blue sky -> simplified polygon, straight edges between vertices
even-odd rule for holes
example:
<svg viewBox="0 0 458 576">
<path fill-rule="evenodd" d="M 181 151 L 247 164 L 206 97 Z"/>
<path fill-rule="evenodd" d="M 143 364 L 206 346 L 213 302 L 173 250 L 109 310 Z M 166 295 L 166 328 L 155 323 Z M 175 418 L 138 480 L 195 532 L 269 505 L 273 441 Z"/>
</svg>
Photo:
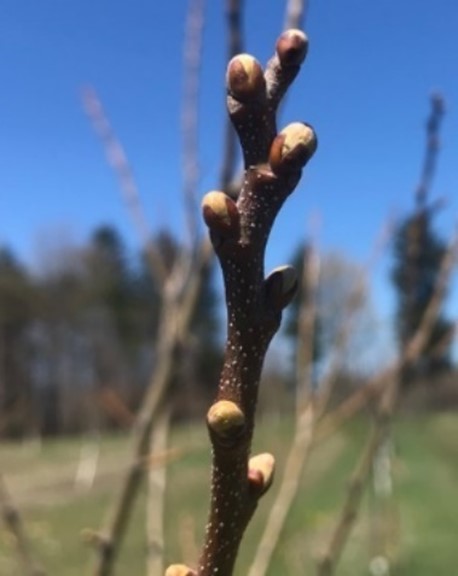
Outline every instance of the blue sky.
<svg viewBox="0 0 458 576">
<path fill-rule="evenodd" d="M 83 242 L 97 224 L 108 222 L 117 226 L 134 249 L 138 242 L 119 195 L 117 183 L 80 103 L 80 87 L 89 84 L 95 87 L 132 164 L 152 227 L 167 226 L 178 232 L 183 225 L 181 206 L 180 112 L 182 88 L 183 34 L 187 2 L 105 1 L 81 0 L 77 2 L 2 0 L 0 22 L 0 60 L 2 83 L 0 94 L 0 243 L 10 245 L 26 261 L 33 262 L 42 239 L 63 230 L 77 242 Z M 446 235 L 456 220 L 458 205 L 458 73 L 458 4 L 453 0 L 403 0 L 328 0 L 322 3 L 311 0 L 306 29 L 310 42 L 309 55 L 301 75 L 290 92 L 280 125 L 297 119 L 312 123 L 319 136 L 319 150 L 304 174 L 303 181 L 285 207 L 277 223 L 269 248 L 268 267 L 284 263 L 306 232 L 307 223 L 313 215 L 320 220 L 319 243 L 324 250 L 340 249 L 356 260 L 365 261 L 384 222 L 394 214 L 401 215 L 412 206 L 412 193 L 417 183 L 424 149 L 424 127 L 431 91 L 440 89 L 447 102 L 438 172 L 432 195 L 446 197 L 449 203 L 436 222 Z M 225 32 L 222 1 L 208 0 L 205 35 L 200 112 L 200 195 L 217 186 L 224 117 Z M 269 58 L 283 21 L 284 1 L 247 0 L 245 16 L 246 48 L 264 62 Z M 385 258 L 375 276 L 376 299 L 384 307 L 390 304 Z"/>
</svg>

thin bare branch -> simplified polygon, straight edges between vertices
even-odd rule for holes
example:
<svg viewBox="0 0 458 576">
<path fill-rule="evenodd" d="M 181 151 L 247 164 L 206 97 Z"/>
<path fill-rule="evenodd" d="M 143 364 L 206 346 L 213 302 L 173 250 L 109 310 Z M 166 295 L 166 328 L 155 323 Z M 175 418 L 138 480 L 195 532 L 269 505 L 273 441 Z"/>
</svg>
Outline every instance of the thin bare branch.
<svg viewBox="0 0 458 576">
<path fill-rule="evenodd" d="M 374 426 L 364 446 L 363 451 L 350 480 L 345 501 L 340 513 L 339 519 L 328 546 L 326 552 L 320 560 L 317 571 L 317 576 L 330 576 L 335 573 L 335 568 L 340 558 L 351 529 L 356 519 L 357 514 L 366 483 L 371 469 L 373 457 L 379 445 L 384 433 L 384 427 L 378 426 Z"/>
<path fill-rule="evenodd" d="M 361 274 L 346 301 L 344 315 L 345 320 L 337 331 L 333 345 L 335 352 L 333 356 L 331 366 L 327 374 L 318 385 L 318 391 L 316 401 L 316 416 L 319 420 L 326 411 L 340 372 L 341 365 L 345 354 L 354 324 L 355 315 L 364 297 L 365 287 L 365 275 Z"/>
<path fill-rule="evenodd" d="M 440 94 L 436 93 L 431 96 L 431 112 L 427 122 L 426 129 L 427 134 L 424 160 L 422 164 L 422 170 L 420 180 L 416 192 L 416 197 L 417 207 L 421 209 L 425 207 L 433 178 L 436 170 L 438 152 L 440 147 L 439 135 L 441 122 L 445 113 L 445 105 L 443 97 Z"/>
<path fill-rule="evenodd" d="M 287 0 L 286 5 L 285 12 L 284 29 L 303 29 L 307 16 L 309 0 Z"/>
<path fill-rule="evenodd" d="M 237 136 L 231 121 L 227 117 L 225 126 L 223 154 L 220 172 L 220 185 L 221 189 L 229 193 L 229 187 L 233 180 L 236 172 L 237 152 Z M 243 52 L 243 40 L 241 16 L 243 0 L 227 0 L 226 5 L 226 17 L 228 36 L 227 47 L 227 57 L 229 62 L 235 55 Z M 237 186 L 237 194 L 239 190 L 239 186 Z"/>
<path fill-rule="evenodd" d="M 165 397 L 173 376 L 180 342 L 183 336 L 188 330 L 199 293 L 202 280 L 202 268 L 199 273 L 194 274 L 190 280 L 190 287 L 183 295 L 183 300 L 175 301 L 166 290 L 162 310 L 162 318 L 159 330 L 161 336 L 158 343 L 157 356 L 157 362 L 149 384 L 146 396 L 139 413 L 134 428 L 134 434 L 131 463 L 122 484 L 112 515 L 105 532 L 93 541 L 97 545 L 98 559 L 95 572 L 96 576 L 108 576 L 112 574 L 114 564 L 126 531 L 133 507 L 144 473 L 144 467 L 143 463 L 149 454 L 151 432 L 156 418 L 162 408 Z"/>
<path fill-rule="evenodd" d="M 196 537 L 196 522 L 194 517 L 192 514 L 188 514 L 181 518 L 179 524 L 178 537 L 180 548 L 181 556 L 187 564 L 193 564 L 197 562 L 199 553 L 199 549 Z"/>
<path fill-rule="evenodd" d="M 341 402 L 338 407 L 332 411 L 327 413 L 319 423 L 314 438 L 314 445 L 318 444 L 335 434 L 342 425 L 350 420 L 358 413 L 367 406 L 370 401 L 378 397 L 383 386 L 386 382 L 378 377 L 376 383 L 368 383 L 362 386 L 347 398 Z M 388 374 L 391 374 L 391 368 Z M 385 377 L 387 375 L 384 370 Z"/>
<path fill-rule="evenodd" d="M 267 573 L 273 554 L 276 549 L 288 515 L 298 490 L 304 468 L 309 459 L 312 444 L 315 421 L 313 402 L 309 402 L 308 406 L 297 416 L 296 429 L 285 465 L 279 490 L 272 506 L 259 544 L 252 564 L 248 572 L 248 576 L 263 576 Z"/>
<path fill-rule="evenodd" d="M 162 406 L 172 379 L 179 349 L 186 339 L 190 324 L 201 290 L 202 280 L 211 262 L 213 255 L 210 240 L 206 237 L 200 244 L 199 248 L 191 259 L 185 249 L 181 251 L 170 274 L 166 275 L 162 260 L 161 288 L 162 304 L 158 343 L 156 356 L 158 360 L 150 381 L 145 398 L 135 423 L 132 456 L 131 462 L 122 484 L 115 506 L 105 532 L 89 540 L 96 546 L 98 554 L 95 576 L 108 576 L 112 574 L 115 561 L 128 526 L 133 503 L 136 499 L 144 472 L 143 463 L 149 452 L 149 440 L 153 424 Z M 193 30 L 198 35 L 200 28 L 199 17 Z M 198 66 L 198 58 L 192 61 Z"/>
<path fill-rule="evenodd" d="M 20 514 L 15 506 L 7 489 L 5 481 L 2 475 L 0 475 L 0 503 L 1 513 L 6 527 L 10 532 L 14 538 L 18 557 L 22 566 L 24 575 L 29 576 L 45 576 L 45 572 L 42 568 L 38 566 L 33 558 L 29 541 L 26 534 Z"/>
<path fill-rule="evenodd" d="M 150 467 L 148 475 L 148 494 L 146 511 L 147 533 L 147 572 L 148 576 L 157 576 L 162 574 L 164 570 L 164 513 L 165 495 L 167 476 L 167 460 L 160 466 L 154 465 Z M 170 428 L 171 410 L 169 404 L 161 412 L 153 429 L 151 443 L 151 459 L 153 459 L 158 455 L 164 454 L 167 449 L 168 440 Z"/>
<path fill-rule="evenodd" d="M 164 284 L 166 276 L 166 269 L 161 257 L 152 243 L 152 234 L 145 215 L 137 185 L 130 165 L 124 150 L 113 129 L 104 111 L 102 104 L 93 88 L 87 86 L 82 93 L 83 104 L 97 134 L 103 143 L 108 161 L 118 178 L 123 199 L 141 243 L 145 248 L 151 272 L 159 288 Z"/>
<path fill-rule="evenodd" d="M 199 179 L 199 164 L 198 160 L 199 152 L 198 126 L 199 118 L 199 97 L 200 75 L 202 55 L 202 42 L 204 23 L 205 0 L 190 0 L 187 13 L 184 48 L 184 84 L 181 121 L 183 140 L 182 160 L 184 205 L 188 234 L 188 245 L 194 249 L 197 245 L 199 225 L 196 196 Z"/>
<path fill-rule="evenodd" d="M 317 305 L 316 301 L 320 270 L 320 259 L 314 246 L 311 244 L 305 249 L 303 261 L 303 276 L 301 284 L 303 288 L 303 297 L 299 307 L 296 355 L 296 372 L 295 376 L 296 388 L 296 410 L 298 419 L 311 400 L 312 394 L 312 369 L 315 346 L 314 348 L 317 314 Z"/>
</svg>

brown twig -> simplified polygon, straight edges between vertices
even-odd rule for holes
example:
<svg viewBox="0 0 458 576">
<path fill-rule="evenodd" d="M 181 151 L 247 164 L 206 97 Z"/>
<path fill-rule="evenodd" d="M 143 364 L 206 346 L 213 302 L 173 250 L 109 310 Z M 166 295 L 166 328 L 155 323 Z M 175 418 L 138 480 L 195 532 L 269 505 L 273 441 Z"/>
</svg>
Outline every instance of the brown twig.
<svg viewBox="0 0 458 576">
<path fill-rule="evenodd" d="M 148 495 L 146 511 L 147 521 L 147 572 L 148 576 L 157 576 L 163 573 L 164 569 L 164 510 L 165 494 L 167 475 L 167 462 L 165 459 L 160 466 L 154 465 L 150 467 L 148 475 Z M 150 453 L 153 460 L 156 455 L 162 455 L 167 448 L 171 416 L 171 410 L 169 404 L 161 412 L 152 432 L 151 447 Z"/>
<path fill-rule="evenodd" d="M 342 425 L 350 420 L 365 407 L 372 399 L 377 398 L 380 393 L 384 380 L 377 378 L 376 383 L 370 382 L 363 385 L 347 398 L 340 403 L 335 409 L 329 412 L 322 418 L 318 424 L 316 432 L 314 436 L 314 445 L 319 444 L 333 435 Z"/>
<path fill-rule="evenodd" d="M 45 571 L 35 563 L 31 550 L 30 544 L 26 535 L 20 514 L 15 506 L 7 489 L 5 481 L 2 475 L 0 475 L 0 506 L 3 519 L 6 527 L 13 536 L 17 551 L 18 557 L 21 563 L 25 575 L 30 576 L 45 576 Z"/>
<path fill-rule="evenodd" d="M 140 196 L 133 172 L 123 148 L 114 131 L 105 113 L 101 102 L 93 88 L 87 86 L 82 92 L 83 103 L 87 114 L 91 121 L 95 131 L 103 143 L 108 161 L 118 178 L 122 195 L 127 209 L 142 244 L 145 248 L 151 273 L 159 288 L 164 284 L 166 277 L 166 268 L 162 258 L 152 242 L 152 235 L 143 208 Z"/>
<path fill-rule="evenodd" d="M 431 113 L 426 126 L 427 137 L 424 160 L 423 160 L 420 180 L 415 195 L 418 208 L 424 208 L 431 185 L 436 169 L 438 152 L 440 147 L 439 138 L 440 128 L 441 122 L 445 113 L 445 103 L 443 98 L 440 94 L 436 93 L 431 96 Z"/>
<path fill-rule="evenodd" d="M 307 0 L 287 0 L 285 12 L 285 16 L 284 27 L 285 30 L 293 28 L 303 29 L 307 15 L 308 9 L 309 4 Z"/>
<path fill-rule="evenodd" d="M 364 490 L 371 468 L 373 456 L 379 445 L 384 433 L 384 426 L 374 426 L 366 443 L 361 456 L 352 475 L 348 486 L 347 495 L 343 506 L 341 510 L 338 522 L 334 530 L 326 552 L 319 561 L 317 572 L 317 576 L 331 576 L 334 572 L 351 529 L 355 521 L 357 513 Z"/>
<path fill-rule="evenodd" d="M 165 272 L 165 266 L 156 252 L 152 252 L 151 267 L 154 274 L 160 277 L 161 297 L 162 301 L 160 325 L 158 332 L 157 355 L 158 361 L 148 387 L 145 399 L 136 420 L 134 428 L 134 442 L 131 462 L 127 471 L 110 520 L 105 531 L 90 538 L 90 542 L 96 547 L 98 554 L 95 576 L 108 576 L 112 573 L 115 560 L 120 548 L 128 524 L 133 503 L 136 497 L 144 472 L 143 463 L 149 452 L 149 438 L 156 416 L 160 410 L 173 376 L 177 353 L 181 344 L 185 341 L 193 314 L 201 291 L 202 280 L 212 260 L 211 244 L 206 238 L 201 244 L 191 263 L 185 256 L 177 258 L 177 264 L 168 276 Z M 132 215 L 136 223 L 136 216 L 140 214 L 139 229 L 144 230 L 145 221 L 136 188 L 129 179 L 132 173 L 126 162 L 117 167 L 122 185 L 127 174 L 127 199 L 134 201 L 127 206 L 134 208 Z M 109 144 L 116 143 L 115 150 L 119 150 L 120 146 L 113 134 L 112 130 L 107 130 L 108 121 L 102 116 L 105 121 L 95 125 L 109 152 Z M 142 233 L 145 242 L 151 235 Z M 100 114 L 91 117 L 100 120 Z M 117 154 L 124 160 L 126 156 Z"/>
<path fill-rule="evenodd" d="M 198 146 L 198 128 L 199 116 L 198 112 L 199 90 L 200 83 L 199 78 L 202 56 L 202 35 L 203 37 L 205 0 L 190 0 L 186 20 L 184 50 L 184 86 L 182 104 L 182 114 L 181 123 L 183 139 L 182 164 L 184 205 L 190 246 L 195 249 L 198 245 L 198 233 L 199 227 L 196 196 L 199 177 Z"/>
<path fill-rule="evenodd" d="M 264 75 L 259 63 L 249 55 L 235 56 L 227 66 L 228 109 L 241 143 L 245 167 L 244 183 L 236 203 L 223 192 L 211 192 L 203 198 L 203 213 L 223 273 L 228 314 L 228 333 L 223 367 L 216 400 L 206 416 L 213 452 L 211 501 L 205 541 L 196 573 L 200 576 L 231 576 L 242 536 L 260 498 L 270 486 L 275 462 L 269 453 L 249 458 L 258 388 L 263 362 L 268 346 L 280 323 L 282 310 L 292 299 L 297 283 L 293 269 L 289 266 L 277 268 L 264 280 L 264 253 L 271 227 L 283 203 L 299 182 L 302 169 L 316 149 L 316 138 L 311 127 L 300 123 L 290 124 L 277 136 L 275 112 L 282 96 L 294 79 L 306 54 L 307 40 L 302 31 L 286 31 L 278 40 L 276 54 L 268 64 Z M 190 568 L 174 565 L 166 574 L 193 574 Z"/>
<path fill-rule="evenodd" d="M 235 55 L 243 52 L 243 40 L 241 16 L 241 6 L 244 0 L 227 0 L 226 5 L 226 16 L 228 35 L 227 56 L 229 62 Z M 236 133 L 229 117 L 227 119 L 224 132 L 224 152 L 221 165 L 220 176 L 220 186 L 222 190 L 227 191 L 231 183 L 236 170 L 237 150 L 237 142 Z"/>
<path fill-rule="evenodd" d="M 199 549 L 196 537 L 196 524 L 194 516 L 191 514 L 187 514 L 179 520 L 178 537 L 180 547 L 181 559 L 182 557 L 186 563 L 194 563 L 198 561 Z"/>
<path fill-rule="evenodd" d="M 207 260 L 198 263 L 196 271 L 189 280 L 188 289 L 177 301 L 177 290 L 167 290 L 168 282 L 165 287 L 164 297 L 159 332 L 161 336 L 158 343 L 157 356 L 157 363 L 143 403 L 134 427 L 134 442 L 131 463 L 125 477 L 110 520 L 106 530 L 100 537 L 94 540 L 98 554 L 98 558 L 95 574 L 99 576 L 109 576 L 112 572 L 115 560 L 128 525 L 134 501 L 144 474 L 143 462 L 149 453 L 150 439 L 152 429 L 157 415 L 161 409 L 173 375 L 180 343 L 189 329 L 192 316 L 200 290 L 203 266 Z"/>
<path fill-rule="evenodd" d="M 178 351 L 187 334 L 200 292 L 203 274 L 210 263 L 211 253 L 208 241 L 202 242 L 198 253 L 191 259 L 183 253 L 179 255 L 171 272 L 167 274 L 165 264 L 151 241 L 152 236 L 144 214 L 136 184 L 129 163 L 94 91 L 87 89 L 83 95 L 86 109 L 105 147 L 110 162 L 118 176 L 126 205 L 146 250 L 151 272 L 158 288 L 162 303 L 156 354 L 158 360 L 143 403 L 134 427 L 134 443 L 131 463 L 125 477 L 109 523 L 104 533 L 90 540 L 96 546 L 98 557 L 95 575 L 100 576 L 110 576 L 130 518 L 131 510 L 144 474 L 142 463 L 148 455 L 151 430 L 173 376 L 175 363 Z M 192 40 L 198 39 L 201 28 L 200 14 L 198 10 L 194 15 L 193 28 Z M 190 210 L 191 193 L 196 181 L 187 172 L 187 210 Z M 188 89 L 196 90 L 193 70 L 188 79 Z M 200 48 L 198 48 L 191 63 L 198 67 Z M 189 139 L 194 127 L 185 135 Z M 194 11 L 194 3 L 189 10 Z"/>
</svg>

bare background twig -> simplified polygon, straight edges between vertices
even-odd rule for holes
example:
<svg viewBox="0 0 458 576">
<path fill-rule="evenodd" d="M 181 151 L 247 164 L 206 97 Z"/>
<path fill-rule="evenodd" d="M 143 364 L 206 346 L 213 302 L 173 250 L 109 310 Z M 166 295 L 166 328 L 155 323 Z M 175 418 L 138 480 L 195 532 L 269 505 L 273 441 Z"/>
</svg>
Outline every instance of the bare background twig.
<svg viewBox="0 0 458 576">
<path fill-rule="evenodd" d="M 13 536 L 17 551 L 17 555 L 21 564 L 24 576 L 46 576 L 45 572 L 35 561 L 27 535 L 19 512 L 14 505 L 7 489 L 5 481 L 2 475 L 0 475 L 0 506 L 3 519 L 6 527 Z"/>
</svg>

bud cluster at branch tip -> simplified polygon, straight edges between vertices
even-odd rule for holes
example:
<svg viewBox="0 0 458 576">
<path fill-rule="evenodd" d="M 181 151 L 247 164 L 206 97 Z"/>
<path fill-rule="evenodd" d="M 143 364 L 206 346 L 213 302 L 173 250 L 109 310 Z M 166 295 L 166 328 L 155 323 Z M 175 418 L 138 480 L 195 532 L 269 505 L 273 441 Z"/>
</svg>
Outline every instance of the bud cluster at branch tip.
<svg viewBox="0 0 458 576">
<path fill-rule="evenodd" d="M 277 41 L 276 46 L 276 51 L 281 64 L 286 67 L 291 66 L 299 66 L 304 60 L 307 54 L 308 48 L 308 39 L 303 31 L 296 29 L 291 29 L 284 32 Z"/>
</svg>

